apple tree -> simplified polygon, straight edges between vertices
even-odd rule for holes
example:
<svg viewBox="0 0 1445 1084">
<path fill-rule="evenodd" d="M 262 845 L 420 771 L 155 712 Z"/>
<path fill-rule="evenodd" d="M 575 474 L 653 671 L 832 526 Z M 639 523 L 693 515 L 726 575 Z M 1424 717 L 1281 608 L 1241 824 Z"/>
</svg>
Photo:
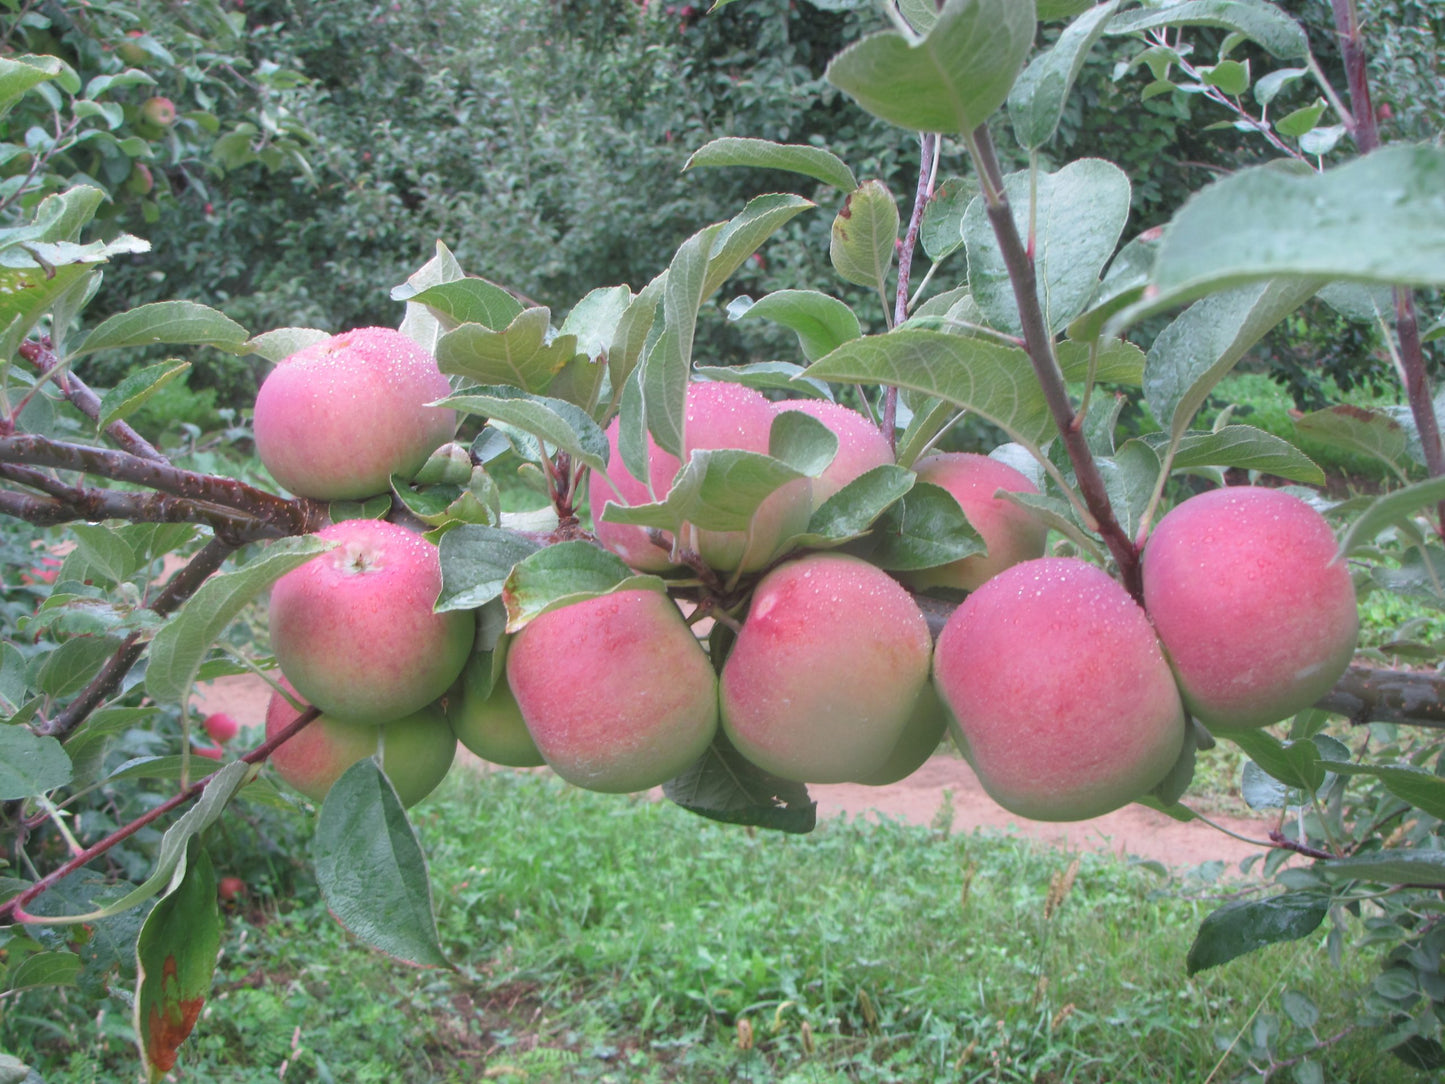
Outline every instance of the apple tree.
<svg viewBox="0 0 1445 1084">
<path fill-rule="evenodd" d="M 815 825 L 809 783 L 894 781 L 916 768 L 949 733 L 997 802 L 1025 817 L 1079 820 L 1136 800 L 1209 830 L 1187 799 L 1195 761 L 1224 740 L 1247 753 L 1245 798 L 1281 812 L 1260 853 L 1260 889 L 1205 918 L 1186 961 L 1191 972 L 1322 929 L 1337 955 L 1367 936 L 1393 948 L 1360 1013 L 1386 1049 L 1421 1066 L 1445 1065 L 1439 895 L 1444 883 L 1441 689 L 1434 673 L 1355 656 L 1358 597 L 1378 590 L 1444 609 L 1445 455 L 1426 368 L 1445 271 L 1445 153 L 1435 144 L 1380 144 L 1355 0 L 1332 4 L 1347 84 L 1332 86 L 1300 25 L 1265 1 L 898 0 L 888 28 L 850 45 L 829 66 L 828 81 L 859 108 L 892 124 L 918 161 L 916 189 L 897 194 L 821 146 L 729 136 L 696 149 L 689 169 L 782 170 L 808 180 L 813 196 L 762 192 L 725 221 L 700 225 L 652 282 L 597 285 L 562 317 L 459 265 L 446 246 L 392 291 L 399 329 L 250 329 L 196 302 L 161 301 L 88 322 L 101 268 L 146 247 L 135 235 L 96 229 L 107 194 L 84 180 L 50 192 L 18 183 L 0 244 L 0 513 L 21 524 L 61 528 L 66 546 L 36 545 L 35 609 L 9 609 L 0 662 L 0 791 L 9 866 L 0 913 L 8 989 L 75 983 L 84 963 L 78 931 L 131 915 L 136 1041 L 152 1079 L 170 1069 L 205 1003 L 221 932 L 206 832 L 230 802 L 291 801 L 276 780 L 318 804 L 312 857 L 327 905 L 363 942 L 424 966 L 446 964 L 431 915 L 425 859 L 404 812 L 445 774 L 458 742 L 500 764 L 547 764 L 574 785 L 624 793 L 660 785 L 669 800 L 712 819 L 803 834 Z M 1378 457 L 1400 482 L 1379 496 L 1328 499 L 1320 467 L 1288 441 L 1227 417 L 1197 424 L 1213 388 L 1269 331 L 1312 298 L 1379 321 L 1409 406 L 1395 413 L 1336 405 L 1299 418 L 1299 431 Z M 1130 235 L 1131 177 L 1109 160 L 1055 160 L 1054 137 L 1086 57 L 1105 37 L 1129 44 L 1140 99 L 1191 93 L 1277 157 L 1204 185 L 1163 228 Z M 203 347 L 273 362 L 250 428 L 264 470 L 217 472 L 163 451 L 126 420 L 187 363 L 156 361 L 99 390 L 75 375 L 77 360 L 160 347 L 177 354 Z M 788 221 L 832 214 L 830 261 L 840 281 L 862 289 L 887 330 L 865 335 L 858 311 L 815 288 L 730 297 L 729 280 Z M 275 689 L 264 742 L 218 767 L 195 757 L 195 684 L 238 672 L 259 674 Z M 109 113 L 94 82 L 85 98 L 53 55 L 0 59 L 0 110 L 52 110 L 57 131 Z M 709 364 L 698 313 L 720 303 L 735 321 L 768 321 L 796 335 L 794 355 L 730 368 Z M 87 794 L 119 792 L 158 779 L 169 793 L 119 824 L 81 816 Z M 268 595 L 269 652 L 239 651 L 227 630 Z M 945 450 L 961 418 L 987 423 L 1001 438 L 988 457 Z M 503 511 L 500 474 L 515 472 L 546 497 L 539 511 Z M 170 744 L 117 764 L 113 737 L 148 726 Z M 138 873 L 93 865 L 144 832 L 155 838 Z M 1274 1068 L 1309 1062 L 1264 1038 L 1249 1057 Z M 1436 645 L 1414 644 L 1396 655 L 1436 659 Z M 1145 411 L 1156 427 L 1125 423 L 1125 406 Z"/>
</svg>

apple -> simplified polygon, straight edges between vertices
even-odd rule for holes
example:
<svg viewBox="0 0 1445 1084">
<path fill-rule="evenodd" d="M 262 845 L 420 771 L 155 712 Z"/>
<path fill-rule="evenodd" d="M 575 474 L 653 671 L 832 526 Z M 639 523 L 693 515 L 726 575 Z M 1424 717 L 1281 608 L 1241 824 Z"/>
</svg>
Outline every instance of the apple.
<svg viewBox="0 0 1445 1084">
<path fill-rule="evenodd" d="M 887 439 L 881 430 L 861 414 L 839 403 L 823 400 L 787 400 L 776 405 L 778 411 L 797 411 L 808 415 L 825 424 L 839 439 L 838 450 L 832 462 L 812 484 L 812 501 L 815 509 L 840 489 L 870 469 L 895 462 L 895 457 Z"/>
<path fill-rule="evenodd" d="M 1039 490 L 1024 474 L 1000 461 L 974 453 L 940 453 L 919 459 L 914 467 L 920 481 L 943 487 L 958 501 L 970 524 L 977 530 L 987 547 L 987 553 L 973 555 L 941 566 L 899 574 L 902 581 L 918 591 L 940 586 L 971 592 L 1001 571 L 1022 561 L 1044 556 L 1047 527 L 1023 508 L 995 494 L 1000 490 L 1036 494 Z"/>
<path fill-rule="evenodd" d="M 603 546 L 619 556 L 633 568 L 643 571 L 664 571 L 673 565 L 668 549 L 655 545 L 644 527 L 609 523 L 601 517 L 608 501 L 629 507 L 664 500 L 680 465 L 678 458 L 660 448 L 649 434 L 647 440 L 651 489 L 627 470 L 619 451 L 620 417 L 613 419 L 606 431 L 610 454 L 605 474 L 594 470 L 590 473 L 588 496 L 594 522 L 594 535 Z"/>
<path fill-rule="evenodd" d="M 148 36 L 141 30 L 129 30 L 127 34 L 127 39 L 119 43 L 115 48 L 116 55 L 126 64 L 131 67 L 144 67 L 152 59 L 142 40 Z"/>
<path fill-rule="evenodd" d="M 987 793 L 1004 808 L 1020 816 L 1043 821 L 1081 820 L 1101 815 L 1141 797 L 1162 781 L 1182 751 L 1187 722 L 1173 678 L 1145 611 L 1104 570 L 1075 558 L 1042 558 L 1016 564 L 981 585 L 954 611 L 938 638 L 934 659 L 935 683 L 954 720 L 956 739 Z"/>
<path fill-rule="evenodd" d="M 755 588 L 749 611 L 721 672 L 720 693 L 722 728 L 743 757 L 775 775 L 807 783 L 837 783 L 868 777 L 882 770 L 907 730 L 927 686 L 932 642 L 924 615 L 907 591 L 883 571 L 855 557 L 819 552 L 784 564 L 767 574 Z"/>
<path fill-rule="evenodd" d="M 132 195 L 144 196 L 150 194 L 154 188 L 154 176 L 148 166 L 143 163 L 137 162 L 132 165 L 131 171 L 125 182 L 125 190 Z"/>
<path fill-rule="evenodd" d="M 925 686 L 898 740 L 883 762 L 874 770 L 853 780 L 868 786 L 887 786 L 905 779 L 925 764 L 937 750 L 947 733 L 948 713 L 931 681 Z"/>
<path fill-rule="evenodd" d="M 191 748 L 192 755 L 220 761 L 223 757 L 223 751 L 219 748 L 213 746 L 199 745 L 193 744 Z"/>
<path fill-rule="evenodd" d="M 324 713 L 270 753 L 270 762 L 282 779 L 313 802 L 322 802 L 334 782 L 354 763 L 381 751 L 381 767 L 392 783 L 404 807 L 411 807 L 431 793 L 446 775 L 454 759 L 457 739 L 439 709 L 429 705 L 422 710 L 394 719 L 381 726 L 348 720 Z M 300 714 L 280 692 L 273 692 L 266 711 L 265 732 L 268 740 L 297 719 Z"/>
<path fill-rule="evenodd" d="M 621 793 L 650 789 L 681 773 L 702 755 L 715 735 L 717 724 L 717 682 L 713 667 L 670 597 L 650 590 L 626 590 L 560 607 L 536 617 L 512 638 L 506 659 L 506 678 L 535 744 L 552 769 L 565 780 L 585 789 Z"/>
<path fill-rule="evenodd" d="M 461 695 L 455 707 L 449 710 L 448 719 L 461 744 L 478 756 L 492 763 L 513 767 L 536 767 L 546 762 L 528 731 L 520 709 L 502 672 L 494 685 L 491 678 L 495 661 L 489 654 L 475 653 L 463 671 Z M 500 644 L 497 650 L 506 651 Z"/>
<path fill-rule="evenodd" d="M 1163 517 L 1148 540 L 1143 555 L 1144 603 L 1175 672 L 1187 709 L 1209 728 L 1225 730 L 1267 725 L 1293 715 L 1321 698 L 1348 668 L 1359 632 L 1356 598 L 1348 567 L 1339 556 L 1335 535 L 1322 516 L 1302 500 L 1276 489 L 1242 486 L 1208 491 L 1183 501 Z"/>
<path fill-rule="evenodd" d="M 246 895 L 246 884 L 241 878 L 234 876 L 227 876 L 219 879 L 217 883 L 218 896 L 222 902 L 231 903 Z"/>
<path fill-rule="evenodd" d="M 235 737 L 240 728 L 237 720 L 231 714 L 221 712 L 208 714 L 203 721 L 203 727 L 208 735 L 219 745 L 223 745 Z"/>
<path fill-rule="evenodd" d="M 265 378 L 257 396 L 253 419 L 257 454 L 280 486 L 297 495 L 323 500 L 355 500 L 387 492 L 392 474 L 410 478 L 436 449 L 450 440 L 457 420 L 452 410 L 427 405 L 450 394 L 450 385 L 430 353 L 405 335 L 387 328 L 370 327 L 346 332 L 305 348 L 283 360 Z"/>
<path fill-rule="evenodd" d="M 167 128 L 174 124 L 178 115 L 175 105 L 169 98 L 162 96 L 156 96 L 148 99 L 141 105 L 140 110 L 143 121 L 161 128 Z"/>
<path fill-rule="evenodd" d="M 442 695 L 461 672 L 470 653 L 475 631 L 474 615 L 466 611 L 433 612 L 442 583 L 437 547 L 405 528 L 384 521 L 347 520 L 321 530 L 317 537 L 339 544 L 281 577 L 272 589 L 269 611 L 272 648 L 281 670 L 303 698 L 326 712 L 354 722 L 383 723 L 417 711 Z"/>
<path fill-rule="evenodd" d="M 681 544 L 695 551 L 716 571 L 759 571 L 779 555 L 780 548 L 788 539 L 804 532 L 812 511 L 812 480 L 803 477 L 782 485 L 762 502 L 745 531 L 709 531 L 684 524 Z M 684 462 L 698 451 L 732 449 L 768 454 L 771 425 L 777 414 L 774 404 L 757 390 L 729 382 L 695 382 L 688 387 L 685 408 L 684 435 Z"/>
</svg>

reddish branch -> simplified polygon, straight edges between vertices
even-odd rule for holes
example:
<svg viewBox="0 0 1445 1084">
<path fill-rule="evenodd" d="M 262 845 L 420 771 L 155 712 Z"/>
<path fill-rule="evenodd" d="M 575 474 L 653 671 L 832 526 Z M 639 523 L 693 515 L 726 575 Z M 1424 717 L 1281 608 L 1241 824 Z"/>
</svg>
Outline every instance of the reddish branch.
<svg viewBox="0 0 1445 1084">
<path fill-rule="evenodd" d="M 144 827 L 200 796 L 215 772 L 135 819 L 86 849 L 0 906 L 0 922 L 28 922 L 37 919 L 25 910 L 28 905 L 66 876 L 83 867 Z M 239 759 L 252 765 L 262 762 L 279 746 L 312 722 L 320 713 L 316 708 L 310 708 L 293 722 Z"/>
<path fill-rule="evenodd" d="M 921 138 L 920 171 L 912 210 L 907 228 L 899 247 L 898 268 L 893 326 L 898 327 L 907 319 L 910 287 L 911 270 L 924 212 L 932 193 L 930 183 L 939 150 L 939 136 L 925 132 Z M 894 387 L 885 388 L 880 427 L 892 448 L 896 442 L 896 428 L 898 389 Z"/>
<path fill-rule="evenodd" d="M 973 132 L 971 144 L 984 193 L 988 217 L 1001 250 L 1018 305 L 1026 348 L 1052 417 L 1071 462 L 1080 493 L 1118 567 L 1124 585 L 1136 599 L 1143 599 L 1138 549 L 1117 522 L 1102 477 L 1085 438 L 1053 350 L 1053 336 L 1046 322 L 1038 294 L 1034 263 L 1019 234 L 1005 189 L 1004 180 L 987 125 L 982 125 Z"/>
</svg>

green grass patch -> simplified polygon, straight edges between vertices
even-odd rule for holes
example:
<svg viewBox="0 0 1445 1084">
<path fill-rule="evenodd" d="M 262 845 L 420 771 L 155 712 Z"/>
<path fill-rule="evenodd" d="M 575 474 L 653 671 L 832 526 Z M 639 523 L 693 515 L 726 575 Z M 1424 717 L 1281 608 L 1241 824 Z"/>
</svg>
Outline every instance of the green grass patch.
<svg viewBox="0 0 1445 1084">
<path fill-rule="evenodd" d="M 827 822 L 808 837 L 788 837 L 711 824 L 661 802 L 583 793 L 542 774 L 458 772 L 415 818 L 431 860 L 440 931 L 456 971 L 417 971 L 352 943 L 308 891 L 290 906 L 230 921 L 216 991 L 182 1060 L 189 1078 L 242 1083 L 284 1080 L 423 1082 L 473 1081 L 814 1082 L 1206 1080 L 1228 1080 L 1247 1068 L 1241 1050 L 1262 1034 L 1283 1059 L 1309 1038 L 1278 1012 L 1283 991 L 1297 991 L 1318 1006 L 1321 1037 L 1349 1026 L 1374 964 L 1360 954 L 1333 968 L 1318 937 L 1261 952 L 1190 979 L 1184 958 L 1199 919 L 1247 883 L 1153 870 L 1091 853 L 1078 858 L 1069 893 L 1057 900 L 1074 857 L 1009 836 L 957 835 L 894 823 Z M 116 1080 L 134 1072 L 127 1017 L 117 997 L 103 1011 L 53 993 L 21 995 L 0 1020 L 0 1046 L 34 1062 L 48 1081 Z M 1331 1079 L 1389 1082 L 1422 1079 L 1375 1054 L 1368 1035 L 1338 1042 L 1319 1055 Z"/>
</svg>

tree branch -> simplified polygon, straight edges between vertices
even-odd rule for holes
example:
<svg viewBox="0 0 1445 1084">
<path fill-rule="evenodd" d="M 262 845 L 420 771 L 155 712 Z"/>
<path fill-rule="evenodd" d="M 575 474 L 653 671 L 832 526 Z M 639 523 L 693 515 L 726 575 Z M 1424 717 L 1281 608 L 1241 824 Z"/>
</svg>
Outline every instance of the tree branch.
<svg viewBox="0 0 1445 1084">
<path fill-rule="evenodd" d="M 905 234 L 899 246 L 893 327 L 899 326 L 907 319 L 912 265 L 915 255 L 922 217 L 931 196 L 931 182 L 939 150 L 939 136 L 925 132 L 921 137 L 919 177 L 912 209 Z M 880 427 L 891 448 L 895 448 L 898 391 L 897 387 L 886 387 L 884 394 Z"/>
<path fill-rule="evenodd" d="M 93 421 L 99 422 L 101 407 L 100 398 L 73 371 L 55 375 L 56 382 L 72 404 Z M 169 463 L 166 457 L 127 423 L 118 420 L 105 428 L 104 433 L 112 438 L 122 449 L 142 458 L 162 463 Z M 32 363 L 44 378 L 51 376 L 60 365 L 59 359 L 46 345 L 46 341 L 39 342 L 28 340 L 19 347 L 19 355 Z"/>
</svg>

